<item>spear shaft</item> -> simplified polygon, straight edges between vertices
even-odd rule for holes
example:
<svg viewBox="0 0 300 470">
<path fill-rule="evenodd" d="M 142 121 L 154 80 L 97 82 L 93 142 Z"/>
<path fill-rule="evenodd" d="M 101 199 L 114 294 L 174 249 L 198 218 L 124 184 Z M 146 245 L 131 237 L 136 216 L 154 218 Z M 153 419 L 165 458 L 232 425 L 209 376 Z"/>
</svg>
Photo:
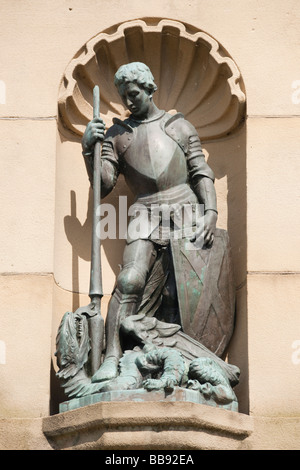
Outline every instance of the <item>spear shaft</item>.
<svg viewBox="0 0 300 470">
<path fill-rule="evenodd" d="M 93 217 L 92 240 L 91 262 L 90 285 L 89 295 L 91 299 L 97 296 L 101 299 L 103 295 L 102 284 L 101 255 L 101 244 L 99 227 L 100 229 L 100 215 L 101 193 L 101 145 L 100 141 L 97 141 L 94 148 L 93 173 Z M 95 118 L 99 118 L 100 104 L 100 98 L 99 87 L 95 86 L 93 91 L 94 105 L 93 113 Z"/>
<path fill-rule="evenodd" d="M 101 364 L 101 357 L 103 348 L 104 334 L 104 321 L 101 315 L 101 298 L 103 297 L 101 259 L 100 219 L 101 189 L 101 142 L 97 141 L 94 148 L 93 173 L 93 216 L 92 237 L 91 256 L 90 285 L 89 294 L 91 301 L 94 305 L 94 311 L 97 313 L 89 318 L 89 332 L 91 343 L 91 371 L 93 375 L 99 368 Z M 100 111 L 100 96 L 99 87 L 95 85 L 93 92 L 93 117 L 98 119 Z"/>
</svg>

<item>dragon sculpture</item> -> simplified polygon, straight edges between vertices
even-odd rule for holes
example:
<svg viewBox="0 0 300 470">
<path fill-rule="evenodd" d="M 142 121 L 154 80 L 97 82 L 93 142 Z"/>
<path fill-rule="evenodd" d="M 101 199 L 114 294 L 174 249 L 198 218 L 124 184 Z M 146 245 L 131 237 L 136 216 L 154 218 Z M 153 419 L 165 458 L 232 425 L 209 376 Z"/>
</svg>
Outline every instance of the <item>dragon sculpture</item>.
<svg viewBox="0 0 300 470">
<path fill-rule="evenodd" d="M 237 401 L 232 388 L 239 382 L 240 371 L 238 367 L 228 364 L 205 347 L 180 331 L 181 326 L 160 321 L 154 317 L 149 317 L 143 313 L 127 317 L 120 325 L 120 332 L 124 353 L 119 363 L 119 375 L 114 379 L 98 383 L 92 383 L 89 360 L 90 342 L 87 317 L 82 313 L 67 312 L 63 317 L 58 331 L 56 343 L 57 347 L 56 354 L 59 370 L 57 374 L 68 398 L 77 398 L 96 393 L 117 390 L 129 390 L 144 389 L 149 391 L 160 390 L 170 393 L 177 387 L 187 388 L 198 391 L 205 399 L 211 400 L 217 407 Z"/>
</svg>

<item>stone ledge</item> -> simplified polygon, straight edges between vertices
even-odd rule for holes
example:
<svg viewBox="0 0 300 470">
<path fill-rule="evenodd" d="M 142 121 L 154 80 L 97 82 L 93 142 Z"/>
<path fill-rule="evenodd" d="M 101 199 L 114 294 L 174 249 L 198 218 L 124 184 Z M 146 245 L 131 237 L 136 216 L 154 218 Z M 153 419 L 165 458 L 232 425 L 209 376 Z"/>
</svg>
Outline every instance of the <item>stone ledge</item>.
<svg viewBox="0 0 300 470">
<path fill-rule="evenodd" d="M 53 449 L 86 450 L 197 450 L 203 449 L 212 450 L 233 450 L 244 449 L 248 448 L 247 439 L 253 431 L 253 421 L 251 417 L 239 413 L 190 402 L 178 402 L 166 401 L 164 402 L 101 402 L 81 408 L 65 412 L 43 419 L 43 431 Z"/>
</svg>

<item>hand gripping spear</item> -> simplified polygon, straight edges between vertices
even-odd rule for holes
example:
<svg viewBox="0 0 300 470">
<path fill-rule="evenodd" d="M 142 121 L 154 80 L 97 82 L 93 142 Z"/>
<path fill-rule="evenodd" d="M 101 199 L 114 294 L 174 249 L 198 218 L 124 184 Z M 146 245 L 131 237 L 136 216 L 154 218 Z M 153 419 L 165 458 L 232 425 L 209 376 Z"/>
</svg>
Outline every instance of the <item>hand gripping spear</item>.
<svg viewBox="0 0 300 470">
<path fill-rule="evenodd" d="M 94 148 L 93 173 L 93 215 L 92 238 L 91 256 L 90 283 L 89 295 L 91 302 L 88 306 L 77 309 L 76 313 L 85 314 L 88 316 L 90 343 L 91 349 L 90 353 L 91 373 L 94 374 L 99 368 L 101 364 L 101 357 L 103 348 L 104 336 L 104 321 L 101 315 L 101 298 L 103 297 L 102 284 L 101 257 L 101 243 L 99 230 L 100 218 L 101 190 L 101 142 L 97 141 Z M 99 117 L 100 109 L 100 98 L 99 87 L 95 86 L 93 92 L 93 118 Z"/>
</svg>

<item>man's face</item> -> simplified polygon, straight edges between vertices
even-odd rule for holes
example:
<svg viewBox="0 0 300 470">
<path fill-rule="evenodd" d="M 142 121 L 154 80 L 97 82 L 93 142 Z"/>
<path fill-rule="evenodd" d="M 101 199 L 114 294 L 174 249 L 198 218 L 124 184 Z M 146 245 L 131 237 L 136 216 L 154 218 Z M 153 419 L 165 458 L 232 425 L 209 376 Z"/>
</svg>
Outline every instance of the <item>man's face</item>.
<svg viewBox="0 0 300 470">
<path fill-rule="evenodd" d="M 147 118 L 149 107 L 151 102 L 150 97 L 150 93 L 146 90 L 135 83 L 125 83 L 119 87 L 119 93 L 125 106 L 129 109 L 133 116 L 134 117 L 141 120 Z"/>
</svg>

